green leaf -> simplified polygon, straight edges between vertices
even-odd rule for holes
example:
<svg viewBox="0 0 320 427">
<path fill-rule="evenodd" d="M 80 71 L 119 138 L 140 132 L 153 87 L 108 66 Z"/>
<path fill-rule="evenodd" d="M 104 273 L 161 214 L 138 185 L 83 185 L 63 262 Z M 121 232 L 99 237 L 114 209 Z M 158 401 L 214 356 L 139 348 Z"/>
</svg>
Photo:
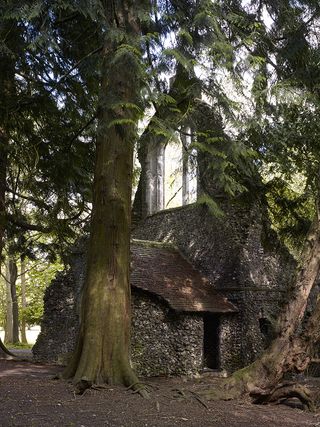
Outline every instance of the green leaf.
<svg viewBox="0 0 320 427">
<path fill-rule="evenodd" d="M 112 126 L 121 125 L 135 125 L 136 123 L 137 122 L 133 120 L 128 118 L 122 118 L 120 119 L 115 119 L 110 122 L 107 127 L 107 128 L 111 128 Z"/>
<path fill-rule="evenodd" d="M 196 203 L 199 205 L 203 205 L 207 207 L 208 208 L 210 213 L 214 216 L 220 218 L 224 217 L 224 213 L 222 209 L 219 206 L 216 201 L 213 200 L 209 195 L 205 194 L 204 194 L 200 196 Z"/>
</svg>

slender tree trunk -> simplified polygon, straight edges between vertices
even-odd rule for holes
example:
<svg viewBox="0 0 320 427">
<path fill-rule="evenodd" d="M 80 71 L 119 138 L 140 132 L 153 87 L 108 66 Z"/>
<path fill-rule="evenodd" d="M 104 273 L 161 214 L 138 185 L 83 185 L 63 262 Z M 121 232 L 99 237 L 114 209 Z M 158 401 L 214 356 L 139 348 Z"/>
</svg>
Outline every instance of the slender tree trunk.
<svg viewBox="0 0 320 427">
<path fill-rule="evenodd" d="M 5 202 L 6 190 L 6 180 L 8 164 L 9 136 L 9 128 L 8 124 L 11 118 L 10 111 L 15 102 L 16 97 L 15 84 L 15 65 L 13 55 L 5 49 L 1 49 L 0 54 L 0 113 L 0 271 L 1 273 L 2 254 L 6 224 L 6 206 Z M 17 34 L 17 27 L 15 23 L 8 20 L 0 27 L 0 39 L 6 44 L 9 49 L 15 45 Z M 6 348 L 0 338 L 0 357 L 13 356 Z"/>
<path fill-rule="evenodd" d="M 5 343 L 7 338 L 9 342 L 12 342 L 12 305 L 11 296 L 11 292 L 10 283 L 8 287 L 9 277 L 8 270 L 6 267 L 6 277 L 4 281 L 6 288 L 6 318 L 4 328 L 5 334 L 4 339 Z M 3 343 L 1 339 L 0 340 L 0 358 L 10 359 L 15 357 L 6 347 Z M 10 299 L 10 310 L 8 310 L 8 304 L 7 306 L 8 298 Z M 7 325 L 8 319 L 8 314 L 9 316 L 9 322 L 11 325 L 8 329 Z"/>
<path fill-rule="evenodd" d="M 14 260 L 9 259 L 7 266 L 6 282 L 7 290 L 7 311 L 6 324 L 5 343 L 13 343 L 15 344 L 20 342 L 19 335 L 19 317 L 18 302 L 16 290 L 17 270 L 17 266 Z"/>
<path fill-rule="evenodd" d="M 8 139 L 3 129 L 1 129 L 1 123 L 0 125 L 0 273 L 1 271 L 1 257 L 3 246 L 3 241 L 6 222 L 5 196 L 6 192 L 6 175 L 7 165 L 8 143 Z"/>
<path fill-rule="evenodd" d="M 113 1 L 115 7 L 113 11 L 106 7 L 106 13 L 109 19 L 109 28 L 117 26 L 125 30 L 126 34 L 121 41 L 109 40 L 108 35 L 104 46 L 99 121 L 97 139 L 93 206 L 86 278 L 82 298 L 80 329 L 73 357 L 62 376 L 72 378 L 81 389 L 96 383 L 133 385 L 138 383 L 129 363 L 130 331 L 130 310 L 129 259 L 131 196 L 133 161 L 133 146 L 136 136 L 135 116 L 133 110 L 125 106 L 137 103 L 140 89 L 140 81 L 136 74 L 138 57 L 132 58 L 132 52 L 114 55 L 130 43 L 139 50 L 139 24 L 135 15 L 135 8 L 141 7 L 142 2 L 124 1 Z"/>
<path fill-rule="evenodd" d="M 12 303 L 12 321 L 13 319 L 12 328 L 12 335 L 13 343 L 15 344 L 20 343 L 19 332 L 19 311 L 17 294 L 16 290 L 17 272 L 17 265 L 15 261 L 13 260 L 9 260 L 10 283 Z"/>
<path fill-rule="evenodd" d="M 26 299 L 26 262 L 24 257 L 22 255 L 21 260 L 21 303 L 22 313 L 20 325 L 21 335 L 21 341 L 23 344 L 27 344 L 26 329 L 25 314 L 25 310 L 27 306 Z"/>
<path fill-rule="evenodd" d="M 0 124 L 0 272 L 1 274 L 2 262 L 2 254 L 4 234 L 6 225 L 6 212 L 5 205 L 6 183 L 7 159 L 8 149 L 8 139 L 4 129 L 1 128 L 1 122 Z M 0 339 L 0 357 L 9 357 L 10 353 Z M 0 54 L 0 65 L 3 59 Z M 0 78 L 3 73 L 1 73 L 1 64 L 0 67 Z M 7 326 L 4 330 L 7 331 Z"/>
<path fill-rule="evenodd" d="M 8 147 L 9 143 L 7 135 L 2 127 L 0 122 L 0 274 L 2 270 L 2 257 L 3 243 L 6 224 L 6 210 L 5 206 L 6 184 L 7 165 L 8 153 Z M 0 357 L 7 357 L 10 353 L 0 339 Z M 1 62 L 5 60 L 0 54 L 0 78 L 5 74 L 1 68 Z M 5 334 L 6 339 L 7 326 L 7 322 L 6 321 Z M 6 283 L 6 290 L 7 288 L 7 281 Z"/>
<path fill-rule="evenodd" d="M 5 343 L 13 344 L 13 319 L 12 300 L 11 287 L 10 274 L 9 261 L 10 263 L 9 259 L 6 264 L 6 316 L 5 335 L 4 339 Z"/>
</svg>

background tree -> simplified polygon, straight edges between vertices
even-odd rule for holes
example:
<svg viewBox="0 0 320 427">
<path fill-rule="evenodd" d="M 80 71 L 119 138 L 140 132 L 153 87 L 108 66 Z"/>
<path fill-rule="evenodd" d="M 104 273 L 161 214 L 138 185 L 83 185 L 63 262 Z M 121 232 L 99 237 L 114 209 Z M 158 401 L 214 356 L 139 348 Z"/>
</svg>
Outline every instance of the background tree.
<svg viewBox="0 0 320 427">
<path fill-rule="evenodd" d="M 93 164 L 93 138 L 91 130 L 95 119 L 94 85 L 97 80 L 94 73 L 86 71 L 85 66 L 94 56 L 85 51 L 90 43 L 85 43 L 87 32 L 83 32 L 83 38 L 74 48 L 69 44 L 62 47 L 69 51 L 69 58 L 62 58 L 61 53 L 62 48 L 55 42 L 61 16 L 54 15 L 57 22 L 53 23 L 44 18 L 50 16 L 46 3 L 36 1 L 29 5 L 24 2 L 13 2 L 9 0 L 1 3 L 0 12 L 1 95 L 2 99 L 0 115 L 1 145 L 0 161 L 1 165 L 0 205 L 1 215 L 0 239 L 2 243 L 10 241 L 15 243 L 15 250 L 33 259 L 37 246 L 51 255 L 52 259 L 75 239 L 76 234 L 86 223 L 90 209 L 91 193 L 90 182 Z M 38 243 L 38 233 L 45 233 L 52 238 Z M 80 62 L 83 67 L 74 73 L 74 64 Z M 69 32 L 68 22 L 62 19 L 62 23 Z M 88 101 L 90 95 L 93 101 L 84 107 L 84 103 Z M 92 87 L 89 96 L 88 81 Z M 79 58 L 80 54 L 85 57 L 82 62 Z M 66 154 L 74 151 L 72 158 Z M 77 143 L 77 151 L 72 145 Z M 90 76 L 84 81 L 84 75 Z"/>
<path fill-rule="evenodd" d="M 27 307 L 26 286 L 26 264 L 25 257 L 21 255 L 20 259 L 21 271 L 21 311 L 20 322 L 21 340 L 22 344 L 29 344 L 27 343 L 26 330 L 26 325 L 25 312 Z"/>
</svg>

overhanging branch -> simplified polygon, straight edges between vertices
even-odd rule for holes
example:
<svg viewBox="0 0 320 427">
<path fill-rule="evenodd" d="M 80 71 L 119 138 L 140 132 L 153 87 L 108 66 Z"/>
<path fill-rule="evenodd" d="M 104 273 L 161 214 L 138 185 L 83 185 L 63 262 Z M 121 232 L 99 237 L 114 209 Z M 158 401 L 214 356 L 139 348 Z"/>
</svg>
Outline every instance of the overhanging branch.
<svg viewBox="0 0 320 427">
<path fill-rule="evenodd" d="M 37 231 L 48 234 L 52 232 L 54 230 L 50 227 L 48 227 L 42 226 L 38 224 L 33 224 L 26 221 L 18 218 L 13 215 L 7 213 L 6 218 L 11 224 L 12 224 L 25 230 L 33 231 Z"/>
</svg>

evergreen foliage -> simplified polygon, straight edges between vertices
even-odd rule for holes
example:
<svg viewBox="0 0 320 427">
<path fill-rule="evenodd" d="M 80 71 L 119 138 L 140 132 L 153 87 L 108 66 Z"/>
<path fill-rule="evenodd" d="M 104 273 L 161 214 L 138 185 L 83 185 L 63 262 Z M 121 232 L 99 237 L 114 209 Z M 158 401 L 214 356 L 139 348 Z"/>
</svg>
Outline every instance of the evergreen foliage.
<svg viewBox="0 0 320 427">
<path fill-rule="evenodd" d="M 149 139 L 164 145 L 186 124 L 192 124 L 194 141 L 188 149 L 197 151 L 203 194 L 198 202 L 208 206 L 215 215 L 222 215 L 218 198 L 237 198 L 246 192 L 267 206 L 274 227 L 295 254 L 319 205 L 319 169 L 320 153 L 318 116 L 319 112 L 319 30 L 320 8 L 316 0 L 282 1 L 266 0 L 253 1 L 163 0 L 137 2 L 64 0 L 55 2 L 43 1 L 3 0 L 0 7 L 0 241 L 4 238 L 9 256 L 18 254 L 33 260 L 45 256 L 51 262 L 86 229 L 91 213 L 91 204 L 97 202 L 92 193 L 95 153 L 105 142 L 104 136 L 112 135 L 131 151 L 136 143 L 140 159 L 145 158 Z M 138 142 L 137 124 L 152 108 L 154 113 Z M 131 21 L 123 17 L 124 4 L 134 11 Z M 119 160 L 95 158 L 98 164 L 108 165 Z M 95 185 L 106 176 L 104 171 L 96 170 Z M 127 190 L 131 185 L 131 164 L 127 163 Z"/>
</svg>

